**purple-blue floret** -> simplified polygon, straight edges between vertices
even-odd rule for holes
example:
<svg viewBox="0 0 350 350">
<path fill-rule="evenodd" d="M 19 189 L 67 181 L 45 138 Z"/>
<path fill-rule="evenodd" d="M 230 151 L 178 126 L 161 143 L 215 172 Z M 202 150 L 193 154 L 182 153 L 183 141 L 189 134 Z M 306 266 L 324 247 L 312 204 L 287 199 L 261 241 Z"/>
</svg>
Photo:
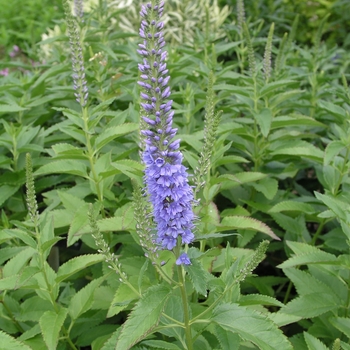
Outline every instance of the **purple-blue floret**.
<svg viewBox="0 0 350 350">
<path fill-rule="evenodd" d="M 147 125 L 147 129 L 140 131 L 144 138 L 145 148 L 143 154 L 143 161 L 145 165 L 145 181 L 150 200 L 153 206 L 153 213 L 157 228 L 156 242 L 163 249 L 172 250 L 177 244 L 179 237 L 182 244 L 190 244 L 194 239 L 193 229 L 195 216 L 192 209 L 192 205 L 194 200 L 192 187 L 188 183 L 188 175 L 186 169 L 182 164 L 183 156 L 179 150 L 180 140 L 173 140 L 178 129 L 172 127 L 173 121 L 172 100 L 168 99 L 172 93 L 168 84 L 170 78 L 165 60 L 168 53 L 162 49 L 165 44 L 162 29 L 164 24 L 159 20 L 163 12 L 164 2 L 157 1 L 153 7 L 151 3 L 142 6 L 140 14 L 143 18 L 140 30 L 140 36 L 144 39 L 138 52 L 143 58 L 143 63 L 139 65 L 142 80 L 137 83 L 144 89 L 141 93 L 142 99 L 141 108 L 143 112 L 143 120 Z M 176 264 L 191 264 L 186 254 L 183 254 L 177 259 Z"/>
</svg>

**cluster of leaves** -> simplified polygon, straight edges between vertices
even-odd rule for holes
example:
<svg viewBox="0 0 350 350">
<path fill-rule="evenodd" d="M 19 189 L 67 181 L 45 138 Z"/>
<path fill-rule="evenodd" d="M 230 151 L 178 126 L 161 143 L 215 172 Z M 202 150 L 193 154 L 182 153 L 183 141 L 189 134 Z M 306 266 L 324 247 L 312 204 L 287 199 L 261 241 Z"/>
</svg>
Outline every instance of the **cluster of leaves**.
<svg viewBox="0 0 350 350">
<path fill-rule="evenodd" d="M 49 39 L 56 42 L 49 62 L 35 67 L 20 62 L 1 82 L 0 127 L 0 203 L 2 207 L 0 234 L 0 345 L 7 349 L 231 349 L 350 349 L 349 286 L 349 201 L 350 111 L 347 66 L 349 54 L 341 48 L 329 48 L 321 39 L 327 25 L 326 18 L 317 25 L 310 48 L 295 42 L 301 25 L 281 15 L 280 22 L 285 21 L 291 29 L 287 35 L 274 34 L 275 24 L 265 25 L 250 7 L 238 13 L 237 25 L 227 23 L 225 37 L 209 35 L 202 23 L 197 32 L 191 31 L 187 43 L 171 46 L 168 59 L 177 125 L 186 163 L 193 175 L 198 204 L 195 209 L 198 217 L 196 242 L 187 250 L 193 264 L 185 268 L 175 266 L 175 256 L 167 250 L 146 258 L 139 234 L 142 210 L 149 210 L 137 186 L 142 186 L 142 165 L 139 160 L 138 140 L 137 41 L 135 34 L 118 29 L 113 23 L 124 17 L 126 9 L 117 9 L 100 0 L 99 6 L 79 22 L 79 31 L 85 46 L 85 65 L 89 91 L 89 106 L 82 109 L 75 101 L 71 80 L 71 66 L 66 38 L 62 35 Z M 174 0 L 170 5 L 198 10 L 190 0 L 180 4 Z M 207 26 L 215 21 L 206 10 Z M 271 243 L 260 242 L 268 236 L 273 239 Z M 66 29 L 62 19 L 61 33 Z M 275 2 L 267 1 L 266 8 Z"/>
</svg>

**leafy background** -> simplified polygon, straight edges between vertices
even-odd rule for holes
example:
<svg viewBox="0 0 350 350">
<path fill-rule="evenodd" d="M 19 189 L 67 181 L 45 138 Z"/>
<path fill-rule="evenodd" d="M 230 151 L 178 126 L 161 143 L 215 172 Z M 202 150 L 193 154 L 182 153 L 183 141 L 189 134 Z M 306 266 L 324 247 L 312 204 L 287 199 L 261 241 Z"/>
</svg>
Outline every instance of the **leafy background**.
<svg viewBox="0 0 350 350">
<path fill-rule="evenodd" d="M 350 233 L 349 194 L 350 116 L 348 79 L 350 19 L 347 0 L 303 1 L 263 0 L 245 3 L 245 26 L 240 25 L 236 1 L 168 0 L 166 6 L 165 17 L 169 56 L 168 60 L 175 111 L 175 118 L 187 167 L 194 173 L 204 143 L 203 132 L 208 81 L 212 70 L 215 110 L 222 110 L 206 185 L 201 194 L 198 231 L 204 237 L 193 248 L 191 258 L 199 260 L 198 270 L 188 271 L 188 292 L 194 318 L 212 303 L 211 296 L 231 285 L 230 272 L 237 276 L 267 234 L 272 238 L 265 258 L 255 271 L 230 290 L 229 297 L 209 316 L 216 326 L 206 328 L 198 323 L 194 327 L 198 335 L 194 349 L 350 349 L 349 245 Z M 169 289 L 158 282 L 159 277 L 146 258 L 135 228 L 133 188 L 143 180 L 138 148 L 139 92 L 136 83 L 139 58 L 136 54 L 139 0 L 116 2 L 103 0 L 86 2 L 84 22 L 80 22 L 90 97 L 89 116 L 82 117 L 72 89 L 70 54 L 63 8 L 60 1 L 1 1 L 0 72 L 0 193 L 1 215 L 0 238 L 0 342 L 7 349 L 114 349 L 118 338 L 119 349 L 185 349 L 183 329 L 166 327 L 168 319 L 160 314 L 182 321 L 180 296 L 175 294 L 168 298 Z M 26 188 L 27 153 L 31 156 L 40 219 L 36 221 L 33 198 L 28 210 Z M 164 325 L 149 338 L 142 340 L 148 331 L 147 322 Z M 271 74 L 266 71 L 266 48 L 271 45 Z M 135 339 L 119 337 L 122 324 Z M 158 260 L 171 261 L 172 257 L 163 252 Z M 98 233 L 92 234 L 90 225 L 95 219 Z M 228 234 L 224 237 L 208 236 L 220 232 Z M 142 326 L 134 328 L 129 319 Z M 203 275 L 208 284 L 200 284 Z"/>
</svg>

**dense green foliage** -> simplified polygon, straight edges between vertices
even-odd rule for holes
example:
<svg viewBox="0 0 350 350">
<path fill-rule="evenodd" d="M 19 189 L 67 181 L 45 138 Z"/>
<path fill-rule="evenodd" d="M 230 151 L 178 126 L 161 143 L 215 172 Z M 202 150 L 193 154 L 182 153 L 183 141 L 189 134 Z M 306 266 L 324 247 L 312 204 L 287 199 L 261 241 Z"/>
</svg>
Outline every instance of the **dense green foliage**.
<svg viewBox="0 0 350 350">
<path fill-rule="evenodd" d="M 0 85 L 0 349 L 39 350 L 50 349 L 152 349 L 297 350 L 350 349 L 350 228 L 349 195 L 350 145 L 349 34 L 344 31 L 350 20 L 346 11 L 347 0 L 321 1 L 315 12 L 302 1 L 247 1 L 243 17 L 243 1 L 203 1 L 200 8 L 195 0 L 167 1 L 165 15 L 170 81 L 175 110 L 174 118 L 185 159 L 197 197 L 196 243 L 186 249 L 193 265 L 176 267 L 174 254 L 168 250 L 146 257 L 144 247 L 152 225 L 148 204 L 142 195 L 143 169 L 139 153 L 139 105 L 137 37 L 139 1 L 91 1 L 83 22 L 78 20 L 89 92 L 88 105 L 83 108 L 75 101 L 67 26 L 62 4 L 46 1 L 6 2 L 2 0 L 1 32 L 7 33 L 1 38 Z M 10 56 L 14 45 L 21 50 Z"/>
</svg>

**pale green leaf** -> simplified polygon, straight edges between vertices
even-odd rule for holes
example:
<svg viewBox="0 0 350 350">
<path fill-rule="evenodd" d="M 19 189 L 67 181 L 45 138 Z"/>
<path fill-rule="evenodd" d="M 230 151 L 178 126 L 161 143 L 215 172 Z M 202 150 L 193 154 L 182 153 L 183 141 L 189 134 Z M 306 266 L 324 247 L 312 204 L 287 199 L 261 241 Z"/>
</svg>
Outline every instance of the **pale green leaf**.
<svg viewBox="0 0 350 350">
<path fill-rule="evenodd" d="M 281 310 L 282 313 L 289 314 L 297 316 L 304 318 L 310 318 L 319 316 L 329 311 L 335 310 L 341 307 L 339 303 L 334 300 L 333 296 L 321 291 L 316 293 L 312 293 L 300 296 L 290 302 L 284 307 Z"/>
<path fill-rule="evenodd" d="M 151 348 L 149 349 L 154 349 L 177 350 L 181 350 L 183 349 L 174 344 L 161 340 L 145 340 L 147 341 L 143 341 L 140 345 L 145 345 L 149 347 Z"/>
<path fill-rule="evenodd" d="M 259 192 L 263 193 L 266 198 L 270 200 L 274 198 L 277 193 L 278 189 L 278 181 L 275 179 L 269 177 L 265 177 L 267 178 L 262 179 L 256 183 L 253 182 L 251 185 L 252 186 Z"/>
<path fill-rule="evenodd" d="M 104 260 L 103 256 L 99 254 L 90 254 L 86 255 L 83 255 L 73 258 L 69 260 L 61 266 L 59 268 L 58 273 L 57 271 L 56 283 L 58 283 L 66 279 L 76 273 L 86 268 L 87 267 L 100 262 Z"/>
<path fill-rule="evenodd" d="M 37 251 L 31 247 L 27 247 L 27 248 L 23 250 L 18 254 L 9 260 L 5 265 L 2 270 L 3 277 L 9 277 L 15 275 L 20 272 L 27 263 Z"/>
<path fill-rule="evenodd" d="M 19 187 L 20 186 L 3 185 L 1 186 L 0 187 L 0 205 L 1 205 L 8 199 L 18 191 Z"/>
<path fill-rule="evenodd" d="M 265 224 L 260 221 L 250 217 L 238 216 L 227 216 L 223 218 L 220 226 L 216 227 L 218 231 L 224 231 L 236 229 L 244 229 L 258 231 L 264 233 L 277 240 L 280 240 L 280 238 L 274 234 L 274 232 Z"/>
<path fill-rule="evenodd" d="M 95 144 L 95 149 L 98 151 L 103 147 L 116 138 L 127 134 L 132 132 L 138 129 L 139 125 L 136 123 L 127 123 L 120 125 L 111 127 L 107 129 L 99 135 L 96 137 Z"/>
<path fill-rule="evenodd" d="M 43 336 L 45 342 L 49 350 L 56 350 L 61 329 L 68 312 L 68 309 L 61 308 L 58 313 L 51 311 L 46 311 L 41 317 L 39 321 L 40 326 Z"/>
<path fill-rule="evenodd" d="M 274 350 L 279 349 L 288 350 L 292 350 L 292 346 L 282 332 L 267 316 L 257 312 L 257 311 L 240 306 L 236 304 L 224 304 L 217 307 L 214 311 L 212 321 L 216 323 L 226 330 L 239 334 L 241 338 L 251 342 L 263 350 Z"/>
<path fill-rule="evenodd" d="M 292 80 L 280 80 L 266 84 L 261 88 L 260 93 L 260 97 L 262 97 L 271 92 L 274 92 L 274 96 L 275 95 L 275 91 L 281 88 L 285 88 L 288 86 L 293 84 L 297 84 L 297 82 Z"/>
<path fill-rule="evenodd" d="M 264 178 L 268 176 L 265 174 L 257 172 L 240 172 L 242 173 L 237 173 L 233 175 L 231 174 L 226 174 L 218 176 L 216 179 L 213 179 L 213 183 L 222 183 L 221 189 L 228 189 L 234 187 L 239 186 L 245 183 L 254 182 L 255 182 Z"/>
<path fill-rule="evenodd" d="M 57 174 L 66 173 L 76 175 L 87 178 L 87 167 L 85 163 L 77 160 L 56 160 L 44 165 L 37 170 L 34 174 L 35 176 L 49 174 Z"/>
<path fill-rule="evenodd" d="M 94 294 L 97 288 L 103 281 L 104 277 L 99 278 L 94 280 L 84 287 L 77 292 L 71 299 L 68 307 L 68 311 L 71 318 L 75 320 L 81 315 L 90 309 L 93 303 L 94 298 Z"/>
<path fill-rule="evenodd" d="M 18 340 L 17 340 L 4 332 L 0 330 L 0 343 L 1 349 L 6 350 L 33 350 L 33 349 L 23 343 Z"/>
<path fill-rule="evenodd" d="M 326 101 L 319 101 L 319 104 L 321 108 L 327 111 L 337 117 L 341 119 L 339 120 L 344 120 L 347 116 L 346 110 L 339 106 L 334 104 L 334 103 Z"/>
<path fill-rule="evenodd" d="M 271 213 L 277 213 L 285 211 L 289 211 L 302 212 L 307 214 L 311 214 L 315 213 L 315 210 L 310 204 L 302 202 L 290 200 L 286 201 L 284 201 L 277 204 L 271 208 L 268 212 Z"/>
<path fill-rule="evenodd" d="M 207 296 L 207 282 L 209 277 L 209 273 L 203 269 L 203 267 L 201 263 L 200 263 L 195 259 L 191 259 L 191 265 L 185 265 L 184 268 L 193 284 L 194 288 L 196 291 L 204 296 Z"/>
<path fill-rule="evenodd" d="M 0 105 L 0 113 L 5 113 L 18 112 L 23 111 L 27 109 L 17 105 L 1 104 Z"/>
<path fill-rule="evenodd" d="M 151 332 L 154 327 L 158 324 L 162 311 L 169 296 L 170 291 L 168 286 L 162 285 L 154 285 L 156 286 L 150 287 L 133 309 L 124 325 L 118 338 L 115 350 L 126 350 L 131 348 L 135 344 L 140 341 Z"/>
<path fill-rule="evenodd" d="M 222 350 L 239 350 L 241 340 L 238 334 L 224 329 L 218 325 L 216 325 L 214 331 L 214 333 L 219 341 Z"/>
<path fill-rule="evenodd" d="M 304 332 L 304 338 L 308 347 L 308 350 L 329 350 L 321 341 L 312 335 L 306 332 Z"/>
<path fill-rule="evenodd" d="M 255 113 L 254 116 L 257 122 L 260 127 L 261 132 L 264 137 L 267 137 L 270 131 L 271 124 L 273 116 L 272 115 L 271 110 L 267 108 L 263 108 L 259 113 Z"/>
<path fill-rule="evenodd" d="M 273 297 L 267 295 L 255 294 L 249 294 L 247 295 L 242 295 L 239 300 L 239 304 L 242 306 L 257 305 L 268 305 L 282 307 L 285 305 Z"/>
<path fill-rule="evenodd" d="M 328 165 L 331 161 L 334 161 L 335 156 L 339 154 L 342 150 L 346 148 L 346 147 L 343 142 L 336 140 L 337 141 L 333 141 L 328 144 L 325 150 L 324 163 L 324 165 Z"/>
<path fill-rule="evenodd" d="M 350 338 L 350 318 L 340 317 L 335 317 L 330 319 L 330 323 L 339 330 L 343 333 L 349 338 Z"/>
<path fill-rule="evenodd" d="M 111 305 L 108 311 L 107 317 L 111 317 L 117 314 L 126 308 L 132 301 L 137 300 L 140 296 L 136 293 L 135 289 L 129 288 L 131 287 L 127 284 L 122 283 L 118 288 L 111 303 Z"/>
</svg>

